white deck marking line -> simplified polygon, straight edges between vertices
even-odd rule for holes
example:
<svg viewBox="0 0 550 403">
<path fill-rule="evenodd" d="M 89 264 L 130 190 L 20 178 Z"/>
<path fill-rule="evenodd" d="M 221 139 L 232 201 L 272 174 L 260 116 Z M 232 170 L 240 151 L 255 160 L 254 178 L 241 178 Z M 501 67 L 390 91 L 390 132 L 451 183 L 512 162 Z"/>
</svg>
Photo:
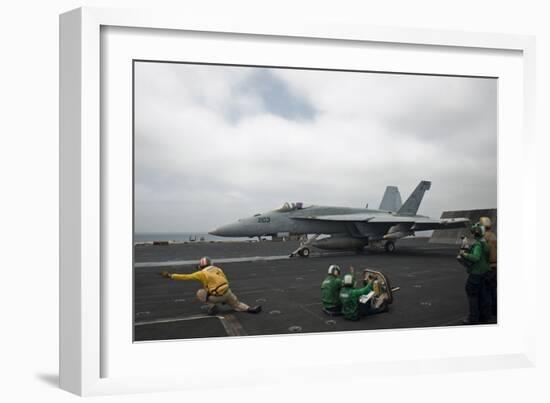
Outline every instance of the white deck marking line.
<svg viewBox="0 0 550 403">
<path fill-rule="evenodd" d="M 182 317 L 176 317 L 160 319 L 148 321 L 136 322 L 133 324 L 136 326 L 149 325 L 154 324 L 167 323 L 185 321 L 202 319 L 217 318 L 217 316 L 201 315 L 192 315 L 194 316 Z"/>
<path fill-rule="evenodd" d="M 246 336 L 247 333 L 242 326 L 235 316 L 231 314 L 227 314 L 222 316 L 218 316 L 220 319 L 225 329 L 228 336 Z"/>
<path fill-rule="evenodd" d="M 291 259 L 289 255 L 277 255 L 275 256 L 254 256 L 248 257 L 226 258 L 214 258 L 216 263 L 228 263 L 251 262 L 258 262 L 269 261 L 286 260 Z M 196 266 L 197 262 L 197 258 L 192 260 L 179 260 L 156 262 L 138 262 L 134 263 L 134 268 L 161 267 L 165 267 L 185 265 L 191 265 Z M 327 253 L 311 254 L 310 257 L 325 257 L 347 255 L 345 252 L 331 252 Z M 270 266 L 265 267 L 269 268 Z"/>
<path fill-rule="evenodd" d="M 219 263 L 228 263 L 251 262 L 268 261 L 285 260 L 290 259 L 289 255 L 278 255 L 276 256 L 255 256 L 247 257 L 225 258 L 215 258 L 215 261 Z M 197 259 L 191 260 L 179 260 L 156 262 L 140 262 L 134 263 L 134 268 L 161 267 L 165 267 L 185 265 L 196 265 Z M 326 253 L 311 254 L 310 257 L 325 257 L 347 255 L 349 254 L 345 252 L 330 252 Z M 435 248 L 415 247 L 415 250 L 433 250 Z"/>
<path fill-rule="evenodd" d="M 246 336 L 247 333 L 234 315 L 230 314 L 224 315 L 196 315 L 185 317 L 176 317 L 146 321 L 138 322 L 134 322 L 135 326 L 139 326 L 156 324 L 169 323 L 194 320 L 205 319 L 210 319 L 215 318 L 219 319 L 226 332 L 228 336 Z"/>
<path fill-rule="evenodd" d="M 214 259 L 216 263 L 229 263 L 250 262 L 265 261 L 284 260 L 289 259 L 289 255 L 282 255 L 278 256 L 264 256 L 242 257 L 234 258 Z M 186 260 L 155 262 L 144 262 L 134 263 L 134 268 L 159 267 L 165 267 L 183 265 L 196 265 L 196 259 L 192 260 Z"/>
</svg>

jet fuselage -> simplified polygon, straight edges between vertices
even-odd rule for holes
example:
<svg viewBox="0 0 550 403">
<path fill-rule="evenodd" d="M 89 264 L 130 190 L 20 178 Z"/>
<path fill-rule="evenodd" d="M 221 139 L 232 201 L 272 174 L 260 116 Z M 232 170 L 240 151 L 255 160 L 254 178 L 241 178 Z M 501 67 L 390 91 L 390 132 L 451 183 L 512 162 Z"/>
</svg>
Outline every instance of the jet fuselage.
<svg viewBox="0 0 550 403">
<path fill-rule="evenodd" d="M 362 227 L 361 238 L 366 236 L 380 238 L 386 233 L 391 224 L 381 225 L 369 224 L 369 230 L 361 223 L 351 223 L 342 221 L 316 220 L 312 218 L 319 216 L 343 216 L 359 214 L 366 215 L 370 217 L 393 217 L 398 216 L 396 213 L 372 209 L 328 206 L 309 206 L 288 211 L 273 210 L 269 212 L 257 214 L 251 217 L 242 218 L 232 223 L 224 225 L 210 232 L 213 235 L 228 237 L 250 237 L 274 235 L 283 233 L 291 235 L 298 234 L 351 234 L 357 232 L 355 227 Z"/>
</svg>

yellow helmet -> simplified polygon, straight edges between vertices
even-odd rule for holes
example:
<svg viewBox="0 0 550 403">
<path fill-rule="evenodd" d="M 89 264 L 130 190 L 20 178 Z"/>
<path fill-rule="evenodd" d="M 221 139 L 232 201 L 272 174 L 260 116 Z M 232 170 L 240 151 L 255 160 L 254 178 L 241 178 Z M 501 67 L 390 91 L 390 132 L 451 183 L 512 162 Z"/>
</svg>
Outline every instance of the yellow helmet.
<svg viewBox="0 0 550 403">
<path fill-rule="evenodd" d="M 488 217 L 480 217 L 479 222 L 479 224 L 485 227 L 486 228 L 491 228 L 492 222 L 491 224 L 491 219 Z"/>
</svg>

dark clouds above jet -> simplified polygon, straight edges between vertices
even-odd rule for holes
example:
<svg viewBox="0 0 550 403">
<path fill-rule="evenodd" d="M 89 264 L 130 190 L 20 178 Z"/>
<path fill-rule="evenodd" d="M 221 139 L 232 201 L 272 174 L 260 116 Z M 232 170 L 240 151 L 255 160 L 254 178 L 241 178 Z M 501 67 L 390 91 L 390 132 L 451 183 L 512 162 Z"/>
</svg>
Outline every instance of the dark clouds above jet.
<svg viewBox="0 0 550 403">
<path fill-rule="evenodd" d="M 300 121 L 301 120 L 310 120 L 314 119 L 317 113 L 312 103 L 302 95 L 296 92 L 282 79 L 273 73 L 271 69 L 254 69 L 240 84 L 236 90 L 245 96 L 255 97 L 261 102 L 264 113 L 269 113 L 284 119 Z M 243 114 L 242 118 L 248 117 Z"/>
</svg>

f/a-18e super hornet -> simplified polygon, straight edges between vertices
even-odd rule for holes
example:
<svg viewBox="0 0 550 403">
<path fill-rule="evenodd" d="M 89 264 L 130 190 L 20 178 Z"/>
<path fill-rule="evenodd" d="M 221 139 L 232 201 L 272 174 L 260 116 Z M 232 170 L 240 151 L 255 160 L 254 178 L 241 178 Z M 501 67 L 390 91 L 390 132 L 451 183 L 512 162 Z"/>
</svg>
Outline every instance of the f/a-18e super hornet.
<svg viewBox="0 0 550 403">
<path fill-rule="evenodd" d="M 419 231 L 461 228 L 467 226 L 470 221 L 466 218 L 436 219 L 416 214 L 425 192 L 432 186 L 430 181 L 421 181 L 403 205 L 398 188 L 394 186 L 388 186 L 378 209 L 307 205 L 300 203 L 286 203 L 279 209 L 254 215 L 220 227 L 210 232 L 209 234 L 226 237 L 257 237 L 268 236 L 313 235 L 290 255 L 310 256 L 310 247 L 329 250 L 362 250 L 365 246 L 374 244 L 383 245 L 386 251 L 391 252 L 395 251 L 395 240 L 412 235 Z"/>
</svg>

